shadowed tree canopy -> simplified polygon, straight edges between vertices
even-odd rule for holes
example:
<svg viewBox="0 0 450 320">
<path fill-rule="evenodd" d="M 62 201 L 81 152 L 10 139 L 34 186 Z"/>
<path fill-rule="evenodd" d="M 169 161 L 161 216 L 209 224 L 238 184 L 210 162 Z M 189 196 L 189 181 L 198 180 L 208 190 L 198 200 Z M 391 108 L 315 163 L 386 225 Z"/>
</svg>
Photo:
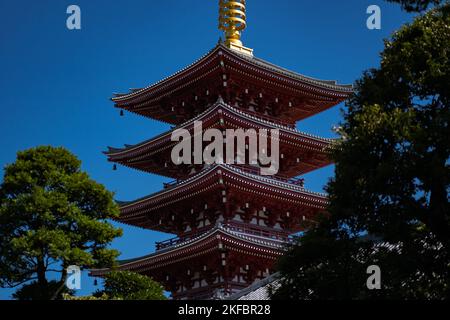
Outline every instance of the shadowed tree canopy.
<svg viewBox="0 0 450 320">
<path fill-rule="evenodd" d="M 61 282 L 56 280 L 48 281 L 47 288 L 46 292 L 42 292 L 40 284 L 36 280 L 28 283 L 16 291 L 12 296 L 13 299 L 24 301 L 41 300 L 47 300 L 56 299 L 60 300 L 64 298 L 64 295 L 74 294 L 74 291 L 70 290 L 65 286 L 61 286 Z"/>
<path fill-rule="evenodd" d="M 164 291 L 162 286 L 147 276 L 127 271 L 113 271 L 105 276 L 104 289 L 95 294 L 102 296 L 106 295 L 109 299 L 132 300 L 165 300 Z"/>
<path fill-rule="evenodd" d="M 274 293 L 274 298 L 360 299 L 367 298 L 432 299 L 450 298 L 450 207 L 449 202 L 450 180 L 450 5 L 446 4 L 427 13 L 399 30 L 385 44 L 380 68 L 368 71 L 356 85 L 356 93 L 350 100 L 339 131 L 342 137 L 332 155 L 336 163 L 336 177 L 329 182 L 327 189 L 330 195 L 329 215 L 304 237 L 298 243 L 279 264 L 283 279 L 281 288 Z M 382 290 L 368 290 L 366 269 L 371 265 L 378 265 L 382 272 Z"/>
<path fill-rule="evenodd" d="M 407 11 L 410 12 L 418 12 L 426 10 L 430 5 L 436 5 L 441 4 L 446 2 L 446 0 L 386 0 L 389 2 L 393 2 L 401 4 L 402 8 Z"/>
<path fill-rule="evenodd" d="M 119 210 L 113 199 L 113 194 L 105 189 L 102 185 L 90 179 L 88 174 L 80 170 L 80 161 L 68 151 L 62 148 L 39 147 L 18 153 L 16 162 L 5 167 L 3 182 L 0 187 L 0 272 L 0 286 L 5 287 L 17 287 L 23 284 L 30 285 L 29 290 L 22 289 L 19 296 L 23 299 L 26 292 L 32 292 L 35 297 L 47 299 L 58 294 L 57 286 L 62 288 L 66 275 L 66 268 L 72 264 L 81 268 L 108 267 L 113 265 L 118 252 L 107 248 L 112 240 L 121 235 L 122 231 L 113 227 L 107 220 L 118 216 Z M 49 281 L 49 276 L 53 280 L 58 277 L 57 283 Z"/>
<path fill-rule="evenodd" d="M 167 300 L 162 285 L 156 282 L 151 277 L 128 271 L 112 271 L 104 276 L 104 289 L 97 291 L 91 296 L 77 297 L 67 293 L 63 294 L 63 298 L 66 300 L 132 300 Z"/>
</svg>

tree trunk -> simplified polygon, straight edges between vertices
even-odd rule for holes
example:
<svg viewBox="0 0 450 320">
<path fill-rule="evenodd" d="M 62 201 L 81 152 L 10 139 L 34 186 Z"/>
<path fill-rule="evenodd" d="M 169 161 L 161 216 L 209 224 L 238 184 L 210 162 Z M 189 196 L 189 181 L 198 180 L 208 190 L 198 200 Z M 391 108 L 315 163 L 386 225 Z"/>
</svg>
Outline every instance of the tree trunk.
<svg viewBox="0 0 450 320">
<path fill-rule="evenodd" d="M 46 278 L 46 267 L 45 265 L 43 255 L 42 257 L 38 257 L 37 262 L 37 272 L 38 284 L 40 293 L 39 295 L 41 300 L 48 300 L 49 298 L 48 286 L 48 282 Z"/>
<path fill-rule="evenodd" d="M 433 233 L 437 236 L 439 240 L 445 244 L 449 244 L 450 238 L 450 222 L 449 224 L 450 217 L 449 206 L 446 182 L 444 177 L 442 175 L 438 176 L 435 175 L 433 178 L 432 183 L 430 190 L 430 210 L 428 219 L 429 223 L 429 226 Z M 445 170 L 437 170 L 437 172 L 445 172 L 446 165 L 446 160 L 435 161 L 439 164 L 439 169 L 442 168 Z"/>
</svg>

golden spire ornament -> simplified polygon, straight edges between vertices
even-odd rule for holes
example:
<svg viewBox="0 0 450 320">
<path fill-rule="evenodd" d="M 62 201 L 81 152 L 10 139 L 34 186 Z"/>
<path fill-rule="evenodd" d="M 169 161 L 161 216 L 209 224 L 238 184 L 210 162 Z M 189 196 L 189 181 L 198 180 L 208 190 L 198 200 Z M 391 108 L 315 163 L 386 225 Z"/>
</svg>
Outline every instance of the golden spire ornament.
<svg viewBox="0 0 450 320">
<path fill-rule="evenodd" d="M 241 36 L 242 32 L 246 27 L 246 0 L 219 0 L 219 29 L 225 32 L 225 45 L 229 48 L 240 52 L 249 55 L 253 55 L 253 50 L 249 48 L 244 47 L 241 40 Z"/>
</svg>

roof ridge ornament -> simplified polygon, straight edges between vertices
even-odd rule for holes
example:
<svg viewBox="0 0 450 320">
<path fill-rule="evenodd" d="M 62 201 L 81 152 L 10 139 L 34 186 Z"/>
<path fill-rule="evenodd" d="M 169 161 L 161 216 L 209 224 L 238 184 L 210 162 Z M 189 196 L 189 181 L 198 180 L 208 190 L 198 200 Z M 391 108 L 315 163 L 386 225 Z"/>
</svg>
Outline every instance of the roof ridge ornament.
<svg viewBox="0 0 450 320">
<path fill-rule="evenodd" d="M 248 48 L 244 46 L 241 40 L 241 36 L 242 32 L 247 26 L 246 21 L 246 0 L 219 0 L 219 29 L 225 32 L 225 46 L 229 48 L 244 54 L 251 56 L 253 56 L 253 49 Z"/>
<path fill-rule="evenodd" d="M 216 103 L 217 104 L 225 104 L 225 103 L 221 95 L 219 95 L 217 100 Z"/>
</svg>

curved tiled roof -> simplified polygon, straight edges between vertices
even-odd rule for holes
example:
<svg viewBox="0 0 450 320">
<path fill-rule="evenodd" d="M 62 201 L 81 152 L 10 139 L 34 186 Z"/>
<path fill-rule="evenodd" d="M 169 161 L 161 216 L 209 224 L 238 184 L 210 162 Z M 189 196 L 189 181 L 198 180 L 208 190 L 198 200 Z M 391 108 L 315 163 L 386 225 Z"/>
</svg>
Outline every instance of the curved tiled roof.
<svg viewBox="0 0 450 320">
<path fill-rule="evenodd" d="M 196 121 L 205 117 L 214 111 L 219 108 L 223 108 L 227 111 L 245 119 L 256 123 L 262 126 L 270 127 L 274 129 L 278 129 L 291 134 L 296 135 L 303 139 L 323 144 L 330 144 L 337 139 L 324 138 L 303 132 L 291 127 L 286 126 L 265 120 L 237 109 L 223 102 L 223 100 L 220 100 L 202 113 L 180 125 L 175 127 L 171 130 L 143 142 L 133 145 L 127 145 L 123 148 L 119 148 L 109 147 L 104 153 L 110 156 L 129 152 L 157 141 L 164 138 L 170 138 L 171 134 L 174 130 L 181 129 L 191 125 Z"/>
<path fill-rule="evenodd" d="M 248 287 L 230 296 L 225 300 L 270 300 L 269 291 L 270 287 L 275 289 L 280 286 L 280 277 L 281 277 L 280 273 L 275 273 L 267 277 L 254 283 Z"/>
<path fill-rule="evenodd" d="M 218 164 L 208 167 L 199 173 L 179 183 L 172 188 L 163 190 L 148 196 L 129 202 L 120 202 L 122 209 L 149 201 L 165 194 L 173 193 L 185 186 L 192 184 L 210 173 L 215 172 L 222 171 L 236 174 L 264 185 L 271 187 L 279 188 L 288 191 L 294 192 L 302 195 L 302 198 L 319 201 L 321 206 L 325 206 L 328 202 L 326 194 L 314 192 L 308 190 L 300 186 L 278 180 L 269 176 L 262 176 L 246 172 L 233 166 L 224 164 Z"/>
<path fill-rule="evenodd" d="M 347 94 L 351 94 L 353 91 L 353 85 L 339 85 L 335 80 L 322 80 L 311 78 L 290 70 L 280 67 L 261 59 L 241 54 L 229 48 L 222 44 L 218 44 L 218 45 L 193 63 L 170 76 L 163 79 L 153 84 L 141 89 L 132 89 L 129 93 L 117 94 L 111 99 L 115 102 L 122 102 L 148 93 L 152 91 L 156 92 L 158 91 L 179 77 L 183 77 L 183 74 L 200 65 L 209 58 L 217 54 L 223 54 L 223 52 L 244 62 L 257 68 L 296 80 L 315 87 L 326 89 Z"/>
<path fill-rule="evenodd" d="M 280 254 L 286 250 L 286 243 L 282 241 L 273 239 L 265 239 L 230 230 L 226 225 L 218 224 L 212 229 L 193 238 L 145 256 L 126 260 L 119 261 L 120 268 L 125 268 L 144 264 L 156 258 L 159 258 L 165 255 L 172 254 L 177 251 L 182 250 L 187 250 L 191 247 L 206 240 L 215 238 L 219 235 L 225 236 L 238 241 L 251 245 L 256 246 L 270 250 L 273 252 L 280 252 Z M 92 275 L 100 275 L 109 271 L 111 269 L 96 269 L 91 271 Z"/>
<path fill-rule="evenodd" d="M 323 86 L 333 90 L 346 92 L 353 93 L 353 85 L 349 84 L 343 85 L 338 84 L 336 80 L 323 80 L 310 77 L 301 74 L 281 67 L 269 62 L 262 59 L 239 53 L 231 50 L 225 47 L 228 52 L 233 52 L 233 53 L 250 62 L 269 70 L 292 78 L 298 80 L 306 82 L 313 85 L 319 86 Z"/>
</svg>

